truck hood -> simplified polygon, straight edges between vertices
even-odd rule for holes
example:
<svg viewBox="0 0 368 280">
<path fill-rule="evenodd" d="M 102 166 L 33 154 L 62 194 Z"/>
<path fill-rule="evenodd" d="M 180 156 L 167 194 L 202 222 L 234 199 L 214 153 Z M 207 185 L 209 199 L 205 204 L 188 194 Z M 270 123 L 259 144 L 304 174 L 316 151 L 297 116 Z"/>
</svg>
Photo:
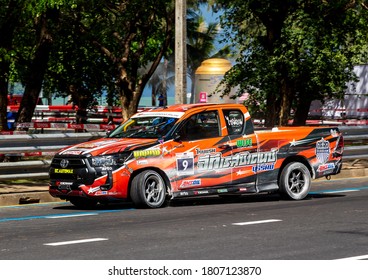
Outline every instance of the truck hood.
<svg viewBox="0 0 368 280">
<path fill-rule="evenodd" d="M 75 155 L 90 154 L 94 156 L 101 155 L 117 153 L 125 151 L 129 151 L 138 149 L 143 148 L 145 149 L 156 144 L 158 144 L 157 139 L 147 139 L 125 138 L 121 139 L 115 138 L 104 138 L 96 140 L 90 141 L 68 147 L 58 153 L 60 155 Z"/>
</svg>

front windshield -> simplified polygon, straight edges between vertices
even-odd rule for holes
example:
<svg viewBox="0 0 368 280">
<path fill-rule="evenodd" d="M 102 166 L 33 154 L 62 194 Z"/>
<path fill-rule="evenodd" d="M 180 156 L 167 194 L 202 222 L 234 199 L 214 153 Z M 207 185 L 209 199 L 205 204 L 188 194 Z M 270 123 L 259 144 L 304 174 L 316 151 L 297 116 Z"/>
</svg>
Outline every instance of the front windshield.
<svg viewBox="0 0 368 280">
<path fill-rule="evenodd" d="M 160 138 L 166 135 L 174 125 L 179 118 L 168 116 L 159 116 L 149 115 L 147 116 L 143 115 L 139 115 L 131 118 L 127 121 L 122 124 L 109 134 L 108 138 Z"/>
</svg>

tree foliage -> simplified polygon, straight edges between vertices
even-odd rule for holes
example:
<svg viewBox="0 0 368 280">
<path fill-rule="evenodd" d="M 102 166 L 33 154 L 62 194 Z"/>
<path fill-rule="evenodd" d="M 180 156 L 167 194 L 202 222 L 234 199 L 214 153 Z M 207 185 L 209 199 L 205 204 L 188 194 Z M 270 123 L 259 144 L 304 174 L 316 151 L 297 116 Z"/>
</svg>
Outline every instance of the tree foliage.
<svg viewBox="0 0 368 280">
<path fill-rule="evenodd" d="M 159 64 L 162 58 L 167 51 L 173 36 L 174 22 L 174 8 L 172 0 L 160 0 L 145 2 L 134 0 L 121 2 L 99 1 L 93 7 L 93 9 L 98 9 L 98 13 L 89 13 L 99 17 L 88 18 L 88 14 L 83 15 L 81 22 L 81 30 L 88 36 L 90 41 L 108 60 L 113 69 L 111 74 L 118 89 L 124 119 L 128 118 L 137 111 L 139 101 L 145 86 Z M 139 71 L 149 64 L 151 62 L 151 67 L 147 68 L 146 72 L 142 73 Z M 87 0 L 86 9 L 91 7 L 90 1 Z"/>
<path fill-rule="evenodd" d="M 11 77 L 17 82 L 21 81 L 25 88 L 22 103 L 19 110 L 19 121 L 31 121 L 41 87 L 47 92 L 55 91 L 73 96 L 74 101 L 84 108 L 101 90 L 106 90 L 111 96 L 117 93 L 123 110 L 123 118 L 127 118 L 136 112 L 143 89 L 165 53 L 173 36 L 174 22 L 174 5 L 172 0 L 159 0 L 144 2 L 136 0 L 122 1 L 94 0 L 30 0 L 26 1 L 0 0 L 3 8 L 0 13 L 0 55 L 1 71 L 0 75 L 1 101 L 0 117 L 2 130 L 6 125 L 6 109 L 8 85 Z M 145 72 L 139 71 L 148 65 Z"/>
<path fill-rule="evenodd" d="M 263 0 L 252 0 L 248 1 L 232 0 L 230 1 L 219 1 L 225 9 L 224 17 L 222 22 L 227 31 L 227 35 L 240 49 L 237 63 L 225 77 L 228 89 L 239 85 L 239 95 L 245 92 L 249 92 L 249 98 L 246 103 L 254 115 L 265 118 L 267 126 L 278 124 L 285 125 L 290 118 L 293 109 L 294 113 L 294 124 L 304 124 L 306 120 L 311 101 L 315 99 L 338 98 L 343 95 L 347 82 L 354 79 L 353 66 L 366 59 L 367 29 L 367 14 L 362 1 L 344 0 L 340 1 L 302 0 L 287 0 L 283 1 Z"/>
<path fill-rule="evenodd" d="M 7 0 L 0 0 L 1 7 L 0 16 L 0 102 L 0 129 L 6 128 L 6 112 L 7 98 L 9 82 L 20 82 L 24 85 L 25 90 L 18 114 L 21 121 L 30 121 L 32 117 L 42 85 L 44 79 L 44 75 L 47 69 L 48 61 L 52 46 L 52 22 L 58 19 L 58 13 L 61 6 L 73 6 L 76 1 L 70 0 L 27 0 L 23 1 Z"/>
</svg>

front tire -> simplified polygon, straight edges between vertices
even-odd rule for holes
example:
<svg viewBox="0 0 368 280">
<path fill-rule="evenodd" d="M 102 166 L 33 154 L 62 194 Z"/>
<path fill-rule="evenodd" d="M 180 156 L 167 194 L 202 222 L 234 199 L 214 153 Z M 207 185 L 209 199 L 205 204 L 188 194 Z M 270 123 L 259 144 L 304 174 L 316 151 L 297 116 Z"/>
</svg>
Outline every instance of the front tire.
<svg viewBox="0 0 368 280">
<path fill-rule="evenodd" d="M 310 190 L 311 186 L 311 176 L 309 171 L 307 167 L 303 163 L 299 162 L 292 162 L 287 164 L 283 170 L 282 170 L 279 182 L 279 186 L 281 195 L 287 199 L 300 200 L 304 199 L 308 194 Z"/>
<path fill-rule="evenodd" d="M 167 191 L 164 180 L 161 175 L 157 172 L 153 170 L 145 170 L 134 177 L 132 181 L 131 186 L 130 196 L 132 200 L 136 207 L 143 208 L 158 208 L 166 205 L 167 199 Z"/>
</svg>

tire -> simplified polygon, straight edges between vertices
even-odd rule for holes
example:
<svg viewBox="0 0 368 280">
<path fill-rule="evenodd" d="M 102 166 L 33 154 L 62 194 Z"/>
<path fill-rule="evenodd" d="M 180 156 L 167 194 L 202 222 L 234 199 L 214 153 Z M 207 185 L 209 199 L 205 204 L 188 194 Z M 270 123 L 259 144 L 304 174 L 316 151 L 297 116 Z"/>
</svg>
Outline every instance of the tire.
<svg viewBox="0 0 368 280">
<path fill-rule="evenodd" d="M 141 208 L 158 208 L 166 206 L 167 200 L 167 191 L 164 180 L 161 175 L 157 172 L 153 170 L 145 170 L 134 177 L 132 181 L 130 195 L 131 198 L 136 207 Z"/>
<path fill-rule="evenodd" d="M 283 170 L 282 170 L 279 182 L 279 186 L 281 195 L 287 199 L 300 200 L 304 199 L 308 194 L 310 190 L 311 186 L 311 176 L 309 171 L 307 167 L 303 163 L 299 162 L 292 162 L 287 164 Z"/>
<path fill-rule="evenodd" d="M 97 204 L 98 202 L 94 200 L 80 197 L 73 197 L 69 199 L 70 203 L 72 203 L 76 208 L 81 209 L 90 209 L 94 208 Z"/>
</svg>

